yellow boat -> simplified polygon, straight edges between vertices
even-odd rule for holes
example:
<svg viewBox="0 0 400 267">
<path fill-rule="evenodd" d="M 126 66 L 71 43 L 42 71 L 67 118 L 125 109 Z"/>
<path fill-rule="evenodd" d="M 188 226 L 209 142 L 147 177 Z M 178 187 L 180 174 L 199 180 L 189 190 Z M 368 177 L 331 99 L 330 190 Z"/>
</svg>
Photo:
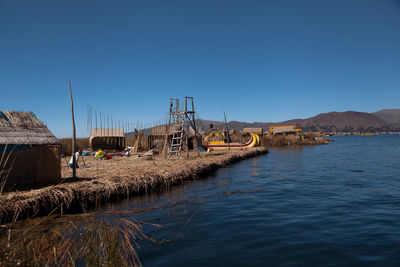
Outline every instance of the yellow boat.
<svg viewBox="0 0 400 267">
<path fill-rule="evenodd" d="M 374 133 L 368 132 L 366 133 L 361 133 L 361 136 L 367 136 L 374 135 Z"/>
<path fill-rule="evenodd" d="M 260 138 L 257 134 L 250 133 L 250 140 L 245 143 L 241 144 L 242 143 L 233 142 L 229 144 L 227 143 L 223 140 L 215 140 L 209 141 L 209 139 L 213 137 L 216 138 L 220 138 L 225 139 L 225 133 L 219 132 L 213 132 L 206 136 L 204 140 L 207 144 L 205 148 L 221 149 L 234 148 L 250 148 L 258 146 L 261 143 Z"/>
</svg>

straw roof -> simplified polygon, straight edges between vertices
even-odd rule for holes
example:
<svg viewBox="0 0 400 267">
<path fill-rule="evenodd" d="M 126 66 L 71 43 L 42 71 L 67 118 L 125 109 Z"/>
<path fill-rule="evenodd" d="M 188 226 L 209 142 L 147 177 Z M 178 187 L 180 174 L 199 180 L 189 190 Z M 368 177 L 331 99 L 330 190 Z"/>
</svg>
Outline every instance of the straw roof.
<svg viewBox="0 0 400 267">
<path fill-rule="evenodd" d="M 166 130 L 167 125 L 159 125 L 161 126 L 156 126 L 152 128 L 149 135 L 154 136 L 165 136 Z M 174 128 L 175 127 L 169 127 L 168 134 L 171 135 L 173 134 Z"/>
<path fill-rule="evenodd" d="M 152 136 L 165 136 L 166 130 L 167 125 L 162 125 L 158 126 L 152 127 L 149 135 Z M 187 128 L 188 132 L 188 137 L 190 138 L 195 136 L 195 132 L 192 126 L 190 126 Z M 169 127 L 168 131 L 168 135 L 173 135 L 174 131 L 174 127 L 173 125 Z"/>
<path fill-rule="evenodd" d="M 93 128 L 90 137 L 91 139 L 95 137 L 125 137 L 123 129 L 109 129 Z"/>
<path fill-rule="evenodd" d="M 243 131 L 243 133 L 248 133 L 261 134 L 263 133 L 263 129 L 261 128 L 244 128 Z"/>
<path fill-rule="evenodd" d="M 20 112 L 14 111 L 2 110 L 0 113 L 0 144 L 27 145 L 55 144 L 60 144 L 59 140 L 49 131 L 45 124 L 36 117 L 34 113 L 30 112 Z"/>
</svg>

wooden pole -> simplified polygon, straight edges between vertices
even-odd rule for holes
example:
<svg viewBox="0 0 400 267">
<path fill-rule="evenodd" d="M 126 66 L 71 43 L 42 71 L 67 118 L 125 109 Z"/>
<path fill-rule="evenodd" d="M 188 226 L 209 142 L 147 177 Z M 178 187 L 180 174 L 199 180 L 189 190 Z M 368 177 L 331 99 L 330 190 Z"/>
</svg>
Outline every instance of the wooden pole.
<svg viewBox="0 0 400 267">
<path fill-rule="evenodd" d="M 168 137 L 169 129 L 171 122 L 171 115 L 173 104 L 172 99 L 170 99 L 170 106 L 169 113 L 168 124 L 166 120 L 165 127 L 165 137 L 163 149 L 164 158 L 166 159 L 167 157 L 167 149 Z"/>
<path fill-rule="evenodd" d="M 119 131 L 121 128 L 121 123 L 119 119 L 118 121 L 118 127 Z M 122 145 L 121 141 L 122 142 L 121 136 L 118 140 L 119 140 L 119 144 L 120 148 Z"/>
<path fill-rule="evenodd" d="M 230 137 L 228 125 L 227 123 L 225 111 L 224 112 L 224 118 L 227 134 L 228 144 L 228 148 L 230 151 Z"/>
<path fill-rule="evenodd" d="M 242 149 L 242 136 L 243 134 L 241 130 L 240 135 L 240 149 Z"/>
<path fill-rule="evenodd" d="M 77 178 L 76 177 L 76 162 L 75 153 L 76 137 L 76 133 L 74 115 L 74 110 L 72 92 L 71 87 L 71 83 L 69 80 L 69 90 L 71 103 L 71 107 L 72 125 L 73 136 L 72 139 L 72 148 L 73 166 L 73 179 Z"/>
<path fill-rule="evenodd" d="M 165 126 L 165 138 L 163 148 L 163 152 L 162 152 L 164 155 L 165 160 L 167 157 L 167 148 L 168 136 L 169 128 L 169 124 L 166 123 Z"/>
<path fill-rule="evenodd" d="M 81 156 L 85 169 L 87 167 L 85 161 L 84 160 L 84 156 Z"/>
<path fill-rule="evenodd" d="M 188 133 L 186 132 L 183 134 L 185 135 L 186 147 L 185 145 L 186 151 L 186 159 L 189 159 L 189 153 L 188 138 Z"/>
</svg>

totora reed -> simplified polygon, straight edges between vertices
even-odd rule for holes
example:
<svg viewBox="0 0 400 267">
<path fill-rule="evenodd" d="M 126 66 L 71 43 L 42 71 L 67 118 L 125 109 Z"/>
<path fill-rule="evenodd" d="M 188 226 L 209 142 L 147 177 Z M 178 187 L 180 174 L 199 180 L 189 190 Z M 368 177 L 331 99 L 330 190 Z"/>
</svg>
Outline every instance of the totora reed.
<svg viewBox="0 0 400 267">
<path fill-rule="evenodd" d="M 245 159 L 268 153 L 268 149 L 259 147 L 243 151 L 236 150 L 221 152 L 215 152 L 208 154 L 204 152 L 198 157 L 193 153 L 188 160 L 183 159 L 179 160 L 172 159 L 168 161 L 161 157 L 137 158 L 133 157 L 127 158 L 115 157 L 111 160 L 95 160 L 91 157 L 85 157 L 85 165 L 80 161 L 80 168 L 76 170 L 78 178 L 74 180 L 70 178 L 72 170 L 68 169 L 66 159 L 62 159 L 62 169 L 63 183 L 38 189 L 27 191 L 3 193 L 0 197 L 0 222 L 5 223 L 31 217 L 47 215 L 53 212 L 67 213 L 87 211 L 90 207 L 94 207 L 104 202 L 126 198 L 135 194 L 149 192 L 153 190 L 161 190 L 173 185 L 179 184 L 185 181 L 195 180 L 220 168 Z"/>
</svg>

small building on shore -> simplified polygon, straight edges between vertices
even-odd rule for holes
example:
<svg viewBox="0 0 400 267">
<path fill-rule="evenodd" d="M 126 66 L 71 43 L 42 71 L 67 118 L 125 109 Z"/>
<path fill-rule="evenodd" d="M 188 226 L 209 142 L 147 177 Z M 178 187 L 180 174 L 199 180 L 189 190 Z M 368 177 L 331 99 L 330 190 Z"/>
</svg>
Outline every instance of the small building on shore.
<svg viewBox="0 0 400 267">
<path fill-rule="evenodd" d="M 295 125 L 286 125 L 284 126 L 271 126 L 269 130 L 270 134 L 273 136 L 279 135 L 288 136 L 294 136 L 298 133 L 301 132 L 301 129 L 296 127 Z"/>
<path fill-rule="evenodd" d="M 161 126 L 156 126 L 152 128 L 150 132 L 147 140 L 148 144 L 148 149 L 152 149 L 155 151 L 162 151 L 164 145 L 167 132 L 167 128 L 168 130 L 168 141 L 167 146 L 169 147 L 172 140 L 172 137 L 174 133 L 174 125 L 169 126 L 167 125 L 159 125 Z M 188 148 L 193 150 L 194 138 L 196 138 L 196 135 L 195 131 L 192 126 L 187 126 L 188 144 Z M 201 144 L 201 137 L 197 135 L 197 144 Z M 183 142 L 185 145 L 186 140 L 187 139 L 183 138 Z"/>
<path fill-rule="evenodd" d="M 8 187 L 31 186 L 39 186 L 55 184 L 61 182 L 61 143 L 48 129 L 46 125 L 37 118 L 34 113 L 28 112 L 6 111 L 4 110 L 0 112 L 0 185 L 4 184 Z"/>
<path fill-rule="evenodd" d="M 150 149 L 154 149 L 157 151 L 161 151 L 163 148 L 167 131 L 168 125 L 160 125 L 152 128 L 149 134 L 148 139 L 148 148 Z M 172 138 L 173 132 L 173 127 L 169 127 L 168 132 L 169 139 L 170 138 Z"/>
<path fill-rule="evenodd" d="M 89 140 L 90 147 L 92 150 L 103 149 L 111 149 L 120 150 L 125 148 L 125 137 L 123 129 L 111 129 L 97 128 L 93 128 Z"/>
<path fill-rule="evenodd" d="M 261 128 L 243 128 L 243 131 L 241 132 L 246 133 L 251 133 L 261 135 L 263 134 L 263 129 Z"/>
</svg>

